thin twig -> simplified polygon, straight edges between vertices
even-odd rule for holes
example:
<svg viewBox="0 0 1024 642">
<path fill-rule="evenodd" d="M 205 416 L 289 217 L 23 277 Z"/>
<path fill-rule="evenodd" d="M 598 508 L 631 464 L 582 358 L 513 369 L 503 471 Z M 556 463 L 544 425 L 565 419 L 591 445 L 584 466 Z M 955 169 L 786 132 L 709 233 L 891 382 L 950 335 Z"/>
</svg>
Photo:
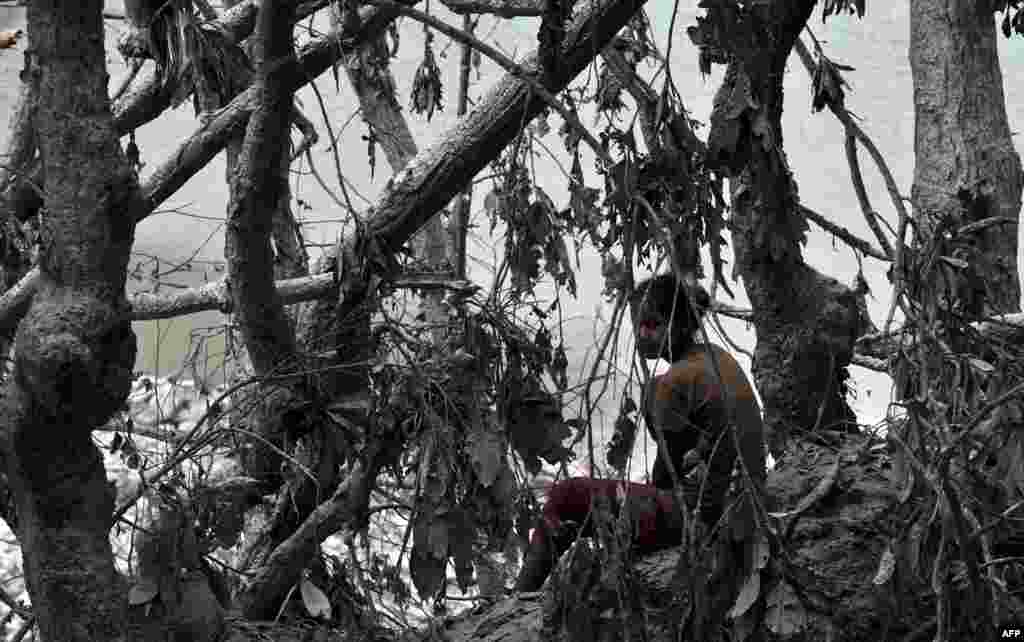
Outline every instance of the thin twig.
<svg viewBox="0 0 1024 642">
<path fill-rule="evenodd" d="M 872 245 L 867 241 L 856 236 L 846 228 L 838 225 L 830 221 L 822 215 L 800 204 L 801 212 L 809 219 L 853 248 L 870 257 L 887 262 L 891 260 L 886 253 Z"/>
</svg>

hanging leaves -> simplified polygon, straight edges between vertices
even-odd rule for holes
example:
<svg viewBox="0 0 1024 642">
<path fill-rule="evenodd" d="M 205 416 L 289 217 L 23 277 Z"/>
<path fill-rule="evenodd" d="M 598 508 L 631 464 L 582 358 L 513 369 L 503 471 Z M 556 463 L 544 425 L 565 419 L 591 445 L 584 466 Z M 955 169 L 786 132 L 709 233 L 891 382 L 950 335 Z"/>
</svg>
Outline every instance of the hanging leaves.
<svg viewBox="0 0 1024 642">
<path fill-rule="evenodd" d="M 609 443 L 606 459 L 607 463 L 619 472 L 625 471 L 628 460 L 633 448 L 638 427 L 635 419 L 631 416 L 637 408 L 631 397 L 625 397 L 623 404 L 615 424 L 612 437 Z"/>
<path fill-rule="evenodd" d="M 863 18 L 865 11 L 866 0 L 825 0 L 823 7 L 823 23 L 829 16 L 844 13 L 852 14 L 856 13 L 859 18 Z"/>
<path fill-rule="evenodd" d="M 440 559 L 414 544 L 410 553 L 409 564 L 410 574 L 414 585 L 421 599 L 429 599 L 435 596 L 441 589 L 444 583 L 447 563 L 446 559 Z"/>
<path fill-rule="evenodd" d="M 843 77 L 841 72 L 854 71 L 853 67 L 836 63 L 826 56 L 818 49 L 818 60 L 814 71 L 812 85 L 812 111 L 816 113 L 828 106 L 834 108 L 843 108 L 845 97 L 844 88 L 849 88 L 848 84 Z"/>
<path fill-rule="evenodd" d="M 456 580 L 461 590 L 464 594 L 470 587 L 473 577 L 473 566 L 475 531 L 471 516 L 467 510 L 460 508 L 455 508 L 449 513 L 450 533 L 449 547 L 456 575 Z"/>
<path fill-rule="evenodd" d="M 625 106 L 622 96 L 623 90 L 623 85 L 621 81 L 608 64 L 603 64 L 599 73 L 597 81 L 596 98 L 598 111 L 607 112 L 613 115 L 617 115 Z"/>
<path fill-rule="evenodd" d="M 558 347 L 554 350 L 549 370 L 551 376 L 560 392 L 564 392 L 568 386 L 568 380 L 567 373 L 568 365 L 567 356 L 565 351 L 564 344 L 560 343 Z"/>
<path fill-rule="evenodd" d="M 474 471 L 481 485 L 486 488 L 491 486 L 501 473 L 505 463 L 505 443 L 500 434 L 485 427 L 481 426 L 469 434 L 466 446 L 467 452 Z"/>
<path fill-rule="evenodd" d="M 434 597 L 443 586 L 449 551 L 449 526 L 445 518 L 446 513 L 445 509 L 431 508 L 429 505 L 421 509 L 413 527 L 413 542 L 409 562 L 413 583 L 422 600 Z"/>
<path fill-rule="evenodd" d="M 440 71 L 432 49 L 433 35 L 430 31 L 426 31 L 423 58 L 414 76 L 411 103 L 412 109 L 418 114 L 426 113 L 429 122 L 436 111 L 443 110 L 443 88 Z"/>
<path fill-rule="evenodd" d="M 518 376 L 510 373 L 502 386 L 505 391 L 504 410 L 510 442 L 523 459 L 528 471 L 535 475 L 541 468 L 541 458 L 552 464 L 567 461 L 572 455 L 572 451 L 563 444 L 572 435 L 562 416 L 561 411 L 553 396 L 545 391 L 533 376 L 514 382 L 507 378 Z"/>
<path fill-rule="evenodd" d="M 1014 33 L 1019 34 L 1024 34 L 1024 8 L 1020 7 L 1020 0 L 997 0 L 993 2 L 995 11 L 1005 11 L 1001 26 L 1002 32 L 1007 39 Z"/>
</svg>

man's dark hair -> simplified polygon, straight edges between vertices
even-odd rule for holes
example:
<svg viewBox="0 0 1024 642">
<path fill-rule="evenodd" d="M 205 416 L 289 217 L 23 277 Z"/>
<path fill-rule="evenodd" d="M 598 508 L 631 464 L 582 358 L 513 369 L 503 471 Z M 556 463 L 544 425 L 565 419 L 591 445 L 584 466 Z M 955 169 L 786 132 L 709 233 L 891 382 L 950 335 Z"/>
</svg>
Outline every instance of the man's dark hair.
<svg viewBox="0 0 1024 642">
<path fill-rule="evenodd" d="M 710 305 L 710 296 L 702 286 L 687 287 L 679 282 L 673 274 L 669 273 L 645 279 L 636 285 L 631 302 L 637 312 L 635 316 L 642 319 L 646 316 L 645 311 L 650 311 L 667 323 L 671 322 L 674 339 L 686 338 L 688 344 L 692 334 L 699 326 L 699 321 Z M 697 309 L 691 308 L 691 297 Z"/>
</svg>

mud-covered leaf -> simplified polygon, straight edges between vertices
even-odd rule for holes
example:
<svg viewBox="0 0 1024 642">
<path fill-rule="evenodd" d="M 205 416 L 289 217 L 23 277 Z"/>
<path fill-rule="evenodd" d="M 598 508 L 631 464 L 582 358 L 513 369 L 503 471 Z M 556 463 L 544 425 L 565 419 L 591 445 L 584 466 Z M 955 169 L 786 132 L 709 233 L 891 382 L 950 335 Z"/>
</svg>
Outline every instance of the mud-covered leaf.
<svg viewBox="0 0 1024 642">
<path fill-rule="evenodd" d="M 760 594 L 761 583 L 760 578 L 760 571 L 754 571 L 747 579 L 739 594 L 736 601 L 729 614 L 730 618 L 734 619 L 738 618 L 748 611 L 758 598 Z"/>
<path fill-rule="evenodd" d="M 455 508 L 449 513 L 448 518 L 450 528 L 449 547 L 456 574 L 456 579 L 461 590 L 465 593 L 471 584 L 473 576 L 473 563 L 475 534 L 470 513 L 462 508 Z"/>
<path fill-rule="evenodd" d="M 510 443 L 527 463 L 528 468 L 539 463 L 537 459 L 542 458 L 552 465 L 569 459 L 573 452 L 563 444 L 572 434 L 563 418 L 553 397 L 545 391 L 533 380 L 527 380 L 523 388 L 523 394 L 517 401 L 511 398 L 505 415 L 508 423 Z"/>
<path fill-rule="evenodd" d="M 505 444 L 500 434 L 482 427 L 478 427 L 471 432 L 467 439 L 467 452 L 474 471 L 481 484 L 485 487 L 490 487 L 501 473 L 505 460 Z"/>
<path fill-rule="evenodd" d="M 429 551 L 414 545 L 411 551 L 409 561 L 410 574 L 417 591 L 421 599 L 428 599 L 436 595 L 443 585 L 445 578 L 446 560 L 437 558 Z"/>
<path fill-rule="evenodd" d="M 311 617 L 318 618 L 330 619 L 331 615 L 331 604 L 326 594 L 310 580 L 303 578 L 300 583 L 300 591 L 304 607 Z"/>
<path fill-rule="evenodd" d="M 619 472 L 625 470 L 629 456 L 632 451 L 637 430 L 637 423 L 630 417 L 624 413 L 619 415 L 616 421 L 613 434 L 609 444 L 606 456 L 607 463 Z"/>
<path fill-rule="evenodd" d="M 413 531 L 414 546 L 420 550 L 442 560 L 448 556 L 449 538 L 449 525 L 448 516 L 443 512 L 424 512 L 417 519 Z"/>
</svg>

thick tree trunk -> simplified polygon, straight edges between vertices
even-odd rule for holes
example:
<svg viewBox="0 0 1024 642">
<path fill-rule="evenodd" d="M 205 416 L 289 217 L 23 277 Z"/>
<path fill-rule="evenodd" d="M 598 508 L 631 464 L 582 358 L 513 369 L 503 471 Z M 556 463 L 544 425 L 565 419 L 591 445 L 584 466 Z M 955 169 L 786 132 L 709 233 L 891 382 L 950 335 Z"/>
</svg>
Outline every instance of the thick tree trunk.
<svg viewBox="0 0 1024 642">
<path fill-rule="evenodd" d="M 44 641 L 116 640 L 124 634 L 124 588 L 115 570 L 108 538 L 114 498 L 99 453 L 91 439 L 92 428 L 106 421 L 123 402 L 129 390 L 135 355 L 135 336 L 123 316 L 125 277 L 134 231 L 134 218 L 125 215 L 141 205 L 137 181 L 119 146 L 107 95 L 101 0 L 84 0 L 74 3 L 37 0 L 28 9 L 28 26 L 34 49 L 27 59 L 29 79 L 36 97 L 33 120 L 45 173 L 46 212 L 40 256 L 40 286 L 16 337 L 15 379 L 3 388 L 3 426 L 28 588 Z"/>
<path fill-rule="evenodd" d="M 953 216 L 965 224 L 989 217 L 1003 217 L 1009 221 L 989 227 L 977 235 L 984 264 L 978 266 L 986 292 L 982 315 L 1020 311 L 1020 291 L 1017 268 L 1017 223 L 1021 206 L 1022 178 L 1021 160 L 1015 150 L 1007 118 L 1002 74 L 999 63 L 995 20 L 988 3 L 965 0 L 911 0 L 910 58 L 914 87 L 915 117 L 915 169 L 912 196 L 916 216 L 927 238 L 943 218 Z M 964 194 L 974 199 L 974 206 L 965 208 Z"/>
<path fill-rule="evenodd" d="M 847 431 L 855 428 L 855 416 L 846 401 L 847 369 L 862 325 L 855 292 L 804 264 L 800 246 L 807 226 L 798 207 L 797 189 L 785 159 L 781 126 L 783 99 L 782 80 L 788 55 L 816 2 L 806 0 L 799 2 L 777 2 L 747 8 L 756 43 L 719 43 L 735 50 L 724 81 L 716 97 L 709 143 L 710 156 L 732 168 L 732 234 L 737 270 L 742 276 L 752 307 L 757 337 L 753 373 L 763 402 L 770 447 L 777 457 L 787 437 L 819 429 Z"/>
</svg>

